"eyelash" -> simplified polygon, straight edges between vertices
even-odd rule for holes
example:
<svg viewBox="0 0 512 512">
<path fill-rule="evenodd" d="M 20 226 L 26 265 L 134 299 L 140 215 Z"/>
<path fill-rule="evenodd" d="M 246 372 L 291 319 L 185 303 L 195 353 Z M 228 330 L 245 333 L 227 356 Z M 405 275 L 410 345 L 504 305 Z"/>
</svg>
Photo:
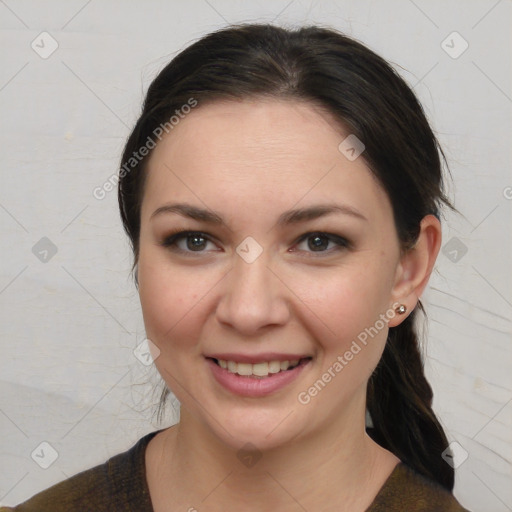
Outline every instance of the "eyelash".
<svg viewBox="0 0 512 512">
<path fill-rule="evenodd" d="M 181 230 L 169 234 L 160 244 L 160 245 L 176 252 L 188 255 L 197 256 L 203 255 L 206 251 L 194 251 L 184 250 L 176 246 L 177 241 L 194 235 L 203 238 L 208 241 L 214 243 L 210 236 L 203 232 L 197 231 Z M 315 236 L 325 238 L 330 242 L 336 243 L 337 247 L 322 251 L 300 251 L 308 253 L 314 257 L 332 253 L 334 251 L 338 251 L 351 248 L 352 246 L 348 240 L 340 236 L 331 233 L 327 233 L 319 231 L 314 231 L 303 234 L 294 244 L 298 244 L 304 241 Z"/>
</svg>

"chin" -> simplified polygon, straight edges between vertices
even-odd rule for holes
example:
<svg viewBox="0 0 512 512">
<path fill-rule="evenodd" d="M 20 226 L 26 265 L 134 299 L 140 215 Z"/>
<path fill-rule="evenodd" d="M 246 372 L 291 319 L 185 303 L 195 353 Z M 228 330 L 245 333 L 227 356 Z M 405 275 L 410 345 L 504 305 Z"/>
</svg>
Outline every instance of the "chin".
<svg viewBox="0 0 512 512">
<path fill-rule="evenodd" d="M 230 410 L 223 411 L 218 417 L 220 422 L 211 421 L 211 418 L 206 418 L 207 426 L 222 442 L 236 450 L 242 449 L 249 443 L 253 445 L 260 451 L 265 451 L 278 448 L 292 441 L 300 432 L 297 415 L 293 412 L 293 408 L 263 409 L 255 405 L 246 407 L 234 407 Z"/>
</svg>

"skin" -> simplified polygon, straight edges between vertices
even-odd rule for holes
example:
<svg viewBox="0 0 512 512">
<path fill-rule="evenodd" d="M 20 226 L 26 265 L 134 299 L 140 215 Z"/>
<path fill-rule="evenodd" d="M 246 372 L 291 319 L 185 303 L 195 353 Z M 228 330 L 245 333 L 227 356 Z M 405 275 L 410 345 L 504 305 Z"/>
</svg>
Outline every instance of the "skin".
<svg viewBox="0 0 512 512">
<path fill-rule="evenodd" d="M 174 510 L 222 511 L 244 503 L 244 510 L 317 511 L 365 511 L 399 460 L 371 440 L 365 431 L 365 395 L 368 380 L 384 349 L 388 328 L 399 324 L 414 308 L 430 276 L 441 242 L 441 228 L 435 216 L 424 217 L 416 246 L 405 254 L 401 252 L 389 199 L 361 157 L 350 162 L 337 148 L 347 135 L 329 114 L 313 105 L 295 101 L 255 99 L 199 105 L 157 145 L 150 158 L 141 214 L 140 251 L 138 261 L 139 292 L 147 335 L 154 345 L 155 365 L 181 403 L 181 422 L 152 439 L 146 452 L 147 478 L 155 511 Z M 215 381 L 203 355 L 216 352 L 256 354 L 269 351 L 313 356 L 297 379 L 278 392 L 262 398 L 243 398 L 229 393 Z M 308 390 L 349 348 L 358 335 L 398 303 L 408 306 L 406 315 L 395 315 L 308 404 L 299 403 L 298 394 Z M 277 218 L 287 210 L 328 203 L 349 206 L 365 218 L 339 213 L 280 227 Z M 186 203 L 218 213 L 226 224 L 217 226 L 171 213 L 152 214 L 169 203 Z M 198 253 L 185 237 L 177 242 L 182 253 L 160 244 L 174 229 L 200 231 L 208 235 Z M 264 251 L 250 264 L 240 257 L 235 249 L 250 235 Z M 324 239 L 321 251 L 315 251 L 314 236 L 301 241 L 302 235 L 313 232 L 331 233 L 350 240 L 347 248 Z M 236 454 L 249 441 L 262 457 L 251 467 L 245 467 Z"/>
</svg>

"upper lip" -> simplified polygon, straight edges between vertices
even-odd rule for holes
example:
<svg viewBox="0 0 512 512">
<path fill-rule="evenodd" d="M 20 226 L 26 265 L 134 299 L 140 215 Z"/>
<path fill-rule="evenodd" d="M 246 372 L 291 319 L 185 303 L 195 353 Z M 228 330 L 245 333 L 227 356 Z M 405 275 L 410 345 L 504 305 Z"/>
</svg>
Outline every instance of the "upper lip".
<svg viewBox="0 0 512 512">
<path fill-rule="evenodd" d="M 255 364 L 263 362 L 276 361 L 282 361 L 299 360 L 305 358 L 311 358 L 311 356 L 303 354 L 280 353 L 271 352 L 256 354 L 224 353 L 205 354 L 205 357 L 220 360 L 231 361 L 243 363 Z"/>
</svg>

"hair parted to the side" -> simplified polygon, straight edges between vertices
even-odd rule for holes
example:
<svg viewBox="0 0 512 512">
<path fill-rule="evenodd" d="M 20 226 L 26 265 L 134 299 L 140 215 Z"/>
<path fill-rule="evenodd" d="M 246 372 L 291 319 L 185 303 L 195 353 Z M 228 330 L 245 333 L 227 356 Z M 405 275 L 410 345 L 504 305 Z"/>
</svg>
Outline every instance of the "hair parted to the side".
<svg viewBox="0 0 512 512">
<path fill-rule="evenodd" d="M 305 101 L 322 107 L 339 121 L 341 133 L 356 135 L 365 145 L 363 158 L 390 198 L 397 232 L 404 251 L 417 239 L 422 218 L 429 213 L 438 216 L 441 205 L 452 207 L 443 190 L 442 163 L 444 156 L 419 102 L 405 82 L 386 61 L 362 44 L 331 29 L 316 26 L 288 29 L 265 24 L 247 24 L 231 26 L 209 34 L 179 53 L 158 75 L 149 87 L 140 117 L 126 143 L 121 164 L 128 162 L 158 126 L 168 121 L 173 114 L 193 98 L 201 105 L 217 100 L 267 97 Z M 417 471 L 451 491 L 454 483 L 454 470 L 442 459 L 441 454 L 448 444 L 444 431 L 432 409 L 432 390 L 425 376 L 414 323 L 415 310 L 398 326 L 390 329 L 383 356 L 368 383 L 367 406 L 374 424 L 367 432 L 377 442 Z M 140 214 L 147 157 L 126 173 L 120 173 L 118 197 L 123 224 L 132 244 L 136 267 L 139 248 Z M 168 391 L 164 390 L 159 415 Z"/>
</svg>

